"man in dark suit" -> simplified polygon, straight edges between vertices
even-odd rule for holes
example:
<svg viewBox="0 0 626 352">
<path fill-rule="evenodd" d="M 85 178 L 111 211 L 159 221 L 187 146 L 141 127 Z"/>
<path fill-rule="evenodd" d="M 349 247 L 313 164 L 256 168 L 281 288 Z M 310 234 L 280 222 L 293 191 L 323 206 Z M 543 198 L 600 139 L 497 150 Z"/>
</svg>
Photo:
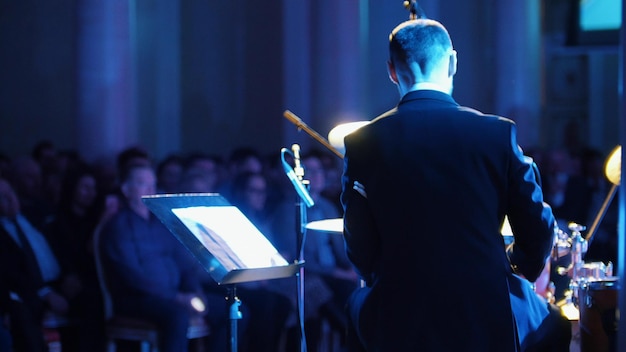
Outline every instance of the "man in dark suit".
<svg viewBox="0 0 626 352">
<path fill-rule="evenodd" d="M 48 349 L 45 345 L 41 328 L 43 313 L 47 310 L 60 314 L 65 314 L 68 309 L 68 301 L 61 291 L 67 284 L 58 264 L 56 257 L 42 233 L 32 225 L 28 219 L 21 214 L 20 203 L 12 187 L 6 180 L 0 179 L 0 276 L 3 282 L 4 289 L 8 290 L 9 298 L 6 302 L 10 328 L 15 350 L 20 351 L 44 351 Z"/>
<path fill-rule="evenodd" d="M 349 303 L 350 317 L 360 342 L 367 351 L 467 351 L 496 352 L 519 351 L 520 344 L 509 294 L 509 281 L 515 271 L 533 282 L 541 272 L 553 242 L 555 220 L 550 208 L 543 200 L 538 171 L 532 160 L 524 155 L 517 143 L 515 122 L 501 117 L 486 115 L 458 104 L 450 97 L 458 59 L 447 30 L 438 21 L 419 19 L 400 24 L 390 35 L 389 77 L 399 88 L 401 99 L 399 105 L 346 137 L 342 200 L 344 211 L 346 251 L 350 259 L 366 286 L 356 290 Z M 516 241 L 508 253 L 505 249 L 500 230 L 506 214 Z"/>
</svg>

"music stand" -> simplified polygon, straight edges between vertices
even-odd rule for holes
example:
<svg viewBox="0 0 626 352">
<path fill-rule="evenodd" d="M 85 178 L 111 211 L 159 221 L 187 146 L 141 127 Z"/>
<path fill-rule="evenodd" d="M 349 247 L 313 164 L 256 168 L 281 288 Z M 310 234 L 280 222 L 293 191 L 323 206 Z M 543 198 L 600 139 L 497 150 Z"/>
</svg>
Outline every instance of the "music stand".
<svg viewBox="0 0 626 352">
<path fill-rule="evenodd" d="M 237 352 L 237 321 L 242 318 L 239 309 L 241 303 L 236 296 L 236 283 L 291 277 L 295 275 L 303 265 L 303 262 L 289 263 L 280 255 L 276 249 L 239 209 L 229 203 L 224 197 L 216 193 L 195 193 L 193 194 L 168 194 L 143 196 L 142 200 L 179 241 L 189 250 L 202 266 L 219 285 L 229 285 L 228 293 L 231 304 L 229 309 L 230 331 L 229 344 L 232 352 Z"/>
</svg>

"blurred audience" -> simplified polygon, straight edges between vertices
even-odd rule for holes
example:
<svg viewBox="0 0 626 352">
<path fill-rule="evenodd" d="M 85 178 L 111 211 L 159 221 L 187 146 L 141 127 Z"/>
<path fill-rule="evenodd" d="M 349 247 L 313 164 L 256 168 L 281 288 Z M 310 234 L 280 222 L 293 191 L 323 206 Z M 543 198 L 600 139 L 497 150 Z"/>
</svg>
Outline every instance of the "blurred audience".
<svg viewBox="0 0 626 352">
<path fill-rule="evenodd" d="M 201 316 L 212 325 L 211 345 L 214 350 L 226 350 L 229 324 L 226 290 L 215 283 L 174 237 L 141 203 L 141 195 L 161 193 L 219 193 L 243 212 L 291 263 L 298 257 L 295 204 L 297 196 L 282 169 L 278 152 L 263 156 L 252 147 L 234 148 L 225 160 L 220 155 L 201 152 L 168 154 L 154 167 L 152 155 L 142 146 L 130 146 L 111 156 L 108 163 L 101 160 L 86 164 L 77 151 L 58 151 L 50 141 L 43 140 L 35 146 L 29 156 L 0 154 L 0 206 L 2 217 L 0 231 L 1 286 L 0 301 L 0 343 L 12 343 L 14 350 L 45 351 L 41 325 L 42 314 L 48 310 L 70 315 L 82 323 L 78 334 L 64 336 L 64 351 L 98 351 L 102 346 L 102 300 L 95 272 L 92 244 L 95 234 L 100 234 L 109 274 L 114 277 L 115 309 L 121 312 L 156 319 L 167 334 L 162 334 L 164 350 L 178 350 L 187 343 L 185 332 L 191 316 Z M 306 264 L 305 304 L 306 334 L 309 348 L 315 349 L 322 338 L 321 323 L 329 323 L 337 333 L 344 329 L 343 306 L 347 296 L 358 283 L 356 276 L 347 263 L 339 228 L 328 232 L 308 230 L 304 248 Z M 606 155 L 589 148 L 572 155 L 565 149 L 543 150 L 536 148 L 533 156 L 541 169 L 547 199 L 564 230 L 571 221 L 590 227 L 611 186 L 602 172 Z M 296 277 L 243 284 L 238 289 L 244 318 L 240 323 L 241 351 L 260 351 L 259 346 L 271 351 L 296 349 L 299 344 L 298 309 Z M 307 210 L 307 222 L 342 218 L 341 208 L 337 207 L 340 190 L 341 165 L 334 155 L 315 149 L 303 154 L 302 162 L 315 205 Z M 613 201 L 592 241 L 585 261 L 616 261 L 617 222 L 616 208 Z M 41 268 L 29 259 L 16 226 L 24 228 L 27 238 L 42 246 L 35 259 L 52 261 Z M 551 273 L 550 280 L 557 282 L 557 300 L 567 287 L 568 278 Z M 199 313 L 188 302 L 193 295 L 201 298 L 207 311 Z M 10 327 L 10 338 L 3 332 L 2 327 Z M 563 266 L 568 263 L 552 262 L 551 267 Z M 146 275 L 144 269 L 158 274 Z"/>
</svg>

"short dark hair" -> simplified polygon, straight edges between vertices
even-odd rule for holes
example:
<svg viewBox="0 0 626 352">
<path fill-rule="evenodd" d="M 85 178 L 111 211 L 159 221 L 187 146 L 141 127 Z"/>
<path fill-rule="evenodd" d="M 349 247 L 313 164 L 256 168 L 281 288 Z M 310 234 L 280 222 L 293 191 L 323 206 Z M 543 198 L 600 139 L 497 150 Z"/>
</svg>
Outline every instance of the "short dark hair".
<svg viewBox="0 0 626 352">
<path fill-rule="evenodd" d="M 428 19 L 418 19 L 406 21 L 395 27 L 389 37 L 389 47 L 390 59 L 393 64 L 397 66 L 406 66 L 410 63 L 416 62 L 424 74 L 428 72 L 432 69 L 432 64 L 436 62 L 449 53 L 452 48 L 452 43 L 449 34 L 443 25 L 436 21 Z"/>
<path fill-rule="evenodd" d="M 129 164 L 141 163 L 142 164 L 151 164 L 150 154 L 143 147 L 139 146 L 131 146 L 124 149 L 117 154 L 116 161 L 116 166 L 119 173 L 123 173 L 125 169 L 133 165 Z"/>
<path fill-rule="evenodd" d="M 121 170 L 120 175 L 120 184 L 123 184 L 129 181 L 137 170 L 141 170 L 145 169 L 150 170 L 153 172 L 155 172 L 154 168 L 151 165 L 139 163 L 132 163 L 128 165 L 127 165 Z"/>
</svg>

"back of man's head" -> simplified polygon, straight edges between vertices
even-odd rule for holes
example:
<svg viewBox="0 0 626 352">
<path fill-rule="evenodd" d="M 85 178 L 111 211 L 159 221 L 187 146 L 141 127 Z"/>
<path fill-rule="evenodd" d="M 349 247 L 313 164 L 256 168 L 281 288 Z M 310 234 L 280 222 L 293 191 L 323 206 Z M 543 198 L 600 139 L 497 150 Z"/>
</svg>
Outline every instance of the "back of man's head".
<svg viewBox="0 0 626 352">
<path fill-rule="evenodd" d="M 416 63 L 419 67 L 422 75 L 427 76 L 432 72 L 441 61 L 449 55 L 452 50 L 452 42 L 448 33 L 444 26 L 440 23 L 434 20 L 428 19 L 418 19 L 406 21 L 395 27 L 389 37 L 389 50 L 391 62 L 399 69 L 407 70 L 412 63 Z"/>
</svg>

